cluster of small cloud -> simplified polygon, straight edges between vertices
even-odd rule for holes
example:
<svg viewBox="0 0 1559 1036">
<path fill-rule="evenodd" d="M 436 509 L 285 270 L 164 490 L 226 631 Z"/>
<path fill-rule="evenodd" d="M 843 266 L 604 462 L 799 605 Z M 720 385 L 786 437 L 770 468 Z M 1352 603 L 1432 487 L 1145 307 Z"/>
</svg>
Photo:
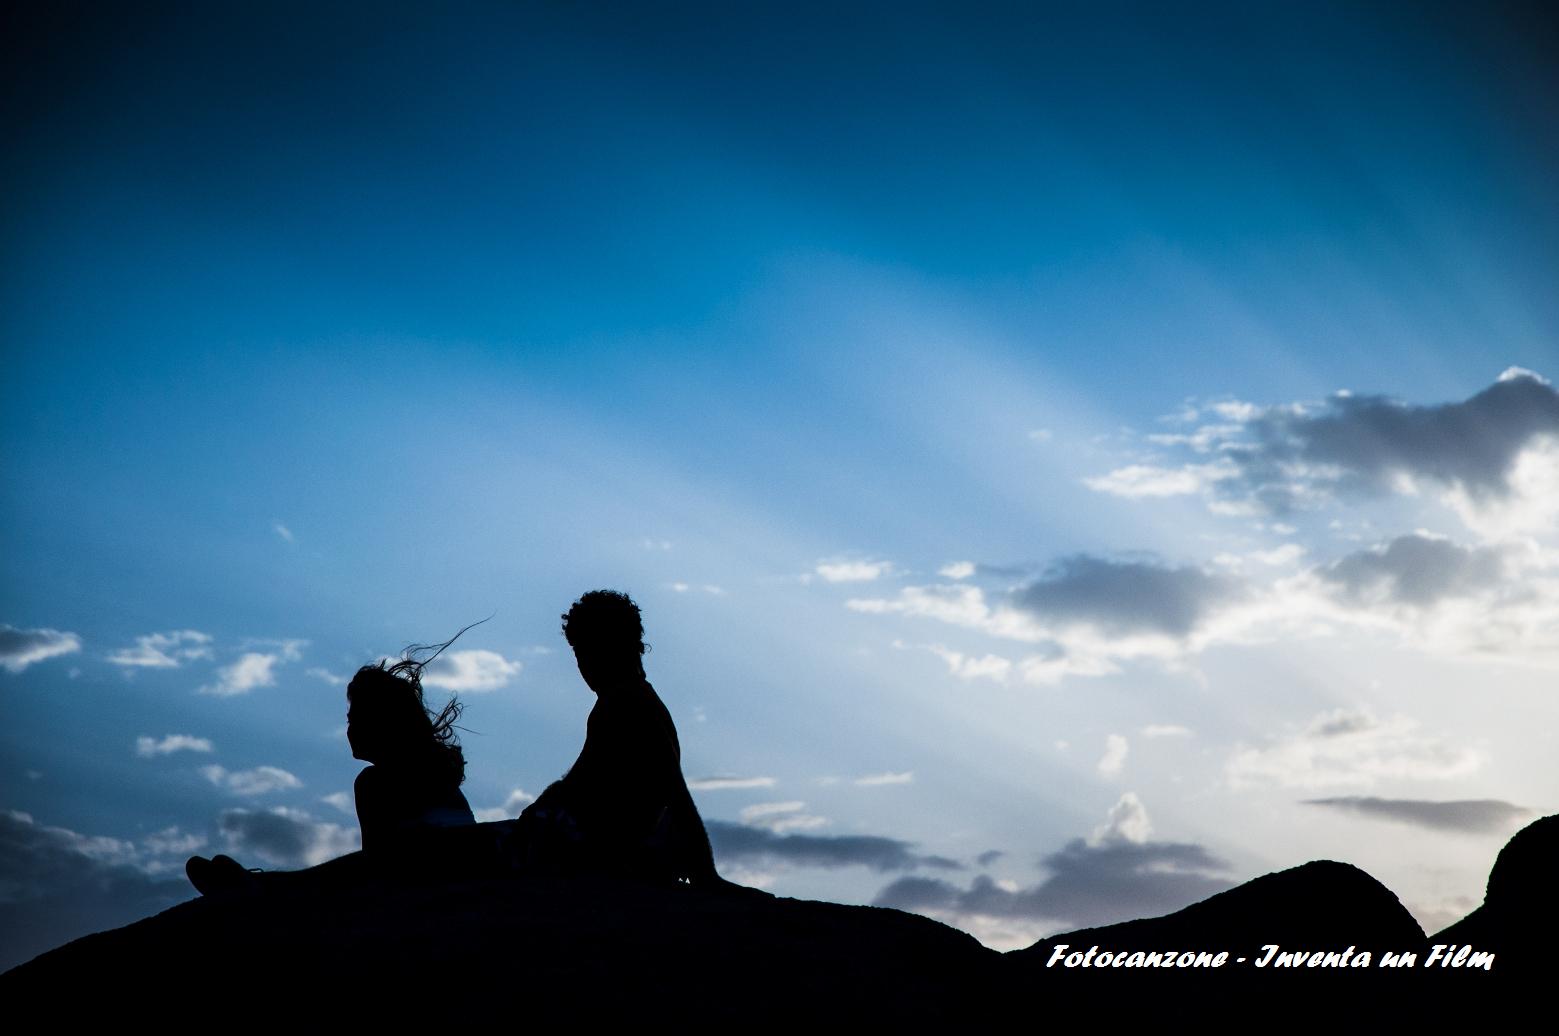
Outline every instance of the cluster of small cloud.
<svg viewBox="0 0 1559 1036">
<path fill-rule="evenodd" d="M 1014 672 L 1025 682 L 1051 684 L 1070 676 L 1096 676 L 1116 672 L 1124 660 L 1148 658 L 1171 662 L 1201 648 L 1210 637 L 1212 621 L 1248 596 L 1248 590 L 1231 577 L 1192 566 L 1173 567 L 1138 558 L 1115 559 L 1078 554 L 1058 561 L 1018 586 L 994 590 L 969 582 L 904 587 L 892 598 L 854 598 L 846 606 L 859 612 L 931 619 L 993 637 L 1033 645 L 1037 652 L 1017 662 L 992 652 L 978 657 L 935 644 L 928 648 L 945 662 L 952 674 L 966 680 L 985 678 L 1004 683 Z"/>
<path fill-rule="evenodd" d="M 360 836 L 355 826 L 349 827 L 316 820 L 305 811 L 283 807 L 274 807 L 268 810 L 228 809 L 219 814 L 218 825 L 228 852 L 245 861 L 255 858 L 275 867 L 298 868 L 312 866 L 360 848 Z"/>
<path fill-rule="evenodd" d="M 1016 659 L 992 652 L 976 655 L 935 643 L 926 645 L 957 678 L 1053 684 L 1069 677 L 1111 675 L 1133 660 L 1177 667 L 1211 646 L 1325 635 L 1343 627 L 1384 633 L 1431 652 L 1484 657 L 1503 653 L 1559 661 L 1559 555 L 1529 542 L 1465 546 L 1421 529 L 1316 565 L 1292 569 L 1299 553 L 1289 551 L 1264 577 L 1232 574 L 1229 567 L 1174 566 L 1141 557 L 1115 558 L 1079 555 L 1062 559 L 1014 586 L 988 587 L 972 581 L 901 587 L 895 597 L 853 598 L 846 605 L 859 612 L 933 620 L 994 638 L 1028 644 L 1033 653 Z"/>
<path fill-rule="evenodd" d="M 164 876 L 182 866 L 182 857 L 205 843 L 203 839 L 169 828 L 146 837 L 140 846 L 122 839 L 83 835 L 67 829 L 39 824 L 28 813 L 0 810 L 0 970 L 12 967 L 47 949 L 87 933 L 124 924 L 162 910 L 193 894 L 181 872 L 172 878 Z"/>
<path fill-rule="evenodd" d="M 1300 730 L 1259 747 L 1238 747 L 1226 765 L 1226 776 L 1232 786 L 1270 785 L 1311 789 L 1345 786 L 1368 786 L 1384 780 L 1441 781 L 1467 776 L 1480 768 L 1484 757 L 1474 749 L 1455 747 L 1437 738 L 1420 733 L 1417 722 L 1401 715 L 1382 720 L 1364 708 L 1340 708 L 1316 716 Z"/>
<path fill-rule="evenodd" d="M 1381 493 L 1417 492 L 1419 483 L 1435 483 L 1482 541 L 1466 544 L 1420 529 L 1329 559 L 1310 560 L 1308 548 L 1291 540 L 1241 554 L 1222 552 L 1207 565 L 1167 563 L 1153 557 L 1074 554 L 1037 569 L 1005 568 L 958 560 L 938 570 L 945 582 L 901 586 L 895 594 L 852 598 L 846 605 L 859 612 L 930 620 L 1027 647 L 1024 655 L 969 651 L 939 643 L 925 645 L 958 679 L 1053 684 L 1068 678 L 1109 675 L 1138 660 L 1177 668 L 1210 646 L 1325 635 L 1345 627 L 1391 635 L 1430 652 L 1559 662 L 1559 552 L 1529 538 L 1489 539 L 1491 529 L 1552 532 L 1559 527 L 1559 393 L 1532 372 L 1511 370 L 1492 386 L 1463 403 L 1414 407 L 1378 397 L 1338 396 L 1321 406 L 1262 407 L 1229 401 L 1205 408 L 1216 420 L 1189 433 L 1153 436 L 1155 443 L 1207 456 L 1172 469 L 1134 463 L 1089 482 L 1094 489 L 1124 496 L 1163 496 L 1205 491 L 1214 510 L 1282 514 L 1306 503 Z M 1266 520 L 1261 526 L 1269 534 L 1293 535 L 1294 526 Z"/>
<path fill-rule="evenodd" d="M 1553 529 L 1559 509 L 1559 393 L 1535 372 L 1511 367 L 1491 386 L 1462 402 L 1437 405 L 1409 405 L 1386 397 L 1339 393 L 1322 403 L 1263 406 L 1230 401 L 1206 408 L 1215 420 L 1183 433 L 1149 436 L 1151 443 L 1188 452 L 1192 457 L 1177 463 L 1133 463 L 1084 481 L 1093 490 L 1130 498 L 1200 495 L 1215 512 L 1245 515 L 1282 515 L 1343 499 L 1394 494 L 1418 495 L 1425 484 L 1439 488 L 1442 500 L 1476 533 L 1496 536 Z M 1193 407 L 1181 419 L 1192 423 L 1208 414 Z"/>
</svg>

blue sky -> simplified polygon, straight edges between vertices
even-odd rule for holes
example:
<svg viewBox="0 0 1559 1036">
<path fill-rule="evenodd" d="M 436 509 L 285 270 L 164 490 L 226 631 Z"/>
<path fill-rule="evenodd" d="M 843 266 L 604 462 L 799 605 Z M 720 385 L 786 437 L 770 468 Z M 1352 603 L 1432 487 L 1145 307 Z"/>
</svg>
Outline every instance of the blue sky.
<svg viewBox="0 0 1559 1036">
<path fill-rule="evenodd" d="M 1522 819 L 1553 811 L 1559 508 L 1559 331 L 1555 22 L 1540 6 L 1118 5 L 594 6 L 469 4 L 445 12 L 258 6 L 239 13 L 176 8 L 8 15 L 0 338 L 10 393 L 0 417 L 0 685 L 10 719 L 0 738 L 14 931 L 6 962 L 177 898 L 183 854 L 224 850 L 264 866 L 298 866 L 353 847 L 342 679 L 358 665 L 480 620 L 440 679 L 467 700 L 468 797 L 509 816 L 575 758 L 589 704 L 556 623 L 584 589 L 622 587 L 645 606 L 650 675 L 680 724 L 686 770 L 729 872 L 782 893 L 920 908 L 1004 947 L 1108 916 L 1163 912 L 1229 882 L 1325 855 L 1365 865 L 1433 928 L 1475 904 L 1494 851 Z"/>
</svg>

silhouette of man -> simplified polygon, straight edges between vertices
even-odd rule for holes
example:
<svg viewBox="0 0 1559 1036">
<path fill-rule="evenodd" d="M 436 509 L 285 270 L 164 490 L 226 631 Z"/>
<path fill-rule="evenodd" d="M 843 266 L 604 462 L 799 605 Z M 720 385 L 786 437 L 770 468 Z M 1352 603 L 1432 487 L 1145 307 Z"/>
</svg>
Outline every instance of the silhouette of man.
<svg viewBox="0 0 1559 1036">
<path fill-rule="evenodd" d="M 663 880 L 685 880 L 702 887 L 732 887 L 717 874 L 707 834 L 681 771 L 679 741 L 671 715 L 646 678 L 641 659 L 646 650 L 639 608 L 627 595 L 604 589 L 584 594 L 563 617 L 563 633 L 575 653 L 579 672 L 598 698 L 588 718 L 586 741 L 574 766 L 525 811 L 522 819 L 531 819 L 539 857 L 549 866 Z"/>
</svg>

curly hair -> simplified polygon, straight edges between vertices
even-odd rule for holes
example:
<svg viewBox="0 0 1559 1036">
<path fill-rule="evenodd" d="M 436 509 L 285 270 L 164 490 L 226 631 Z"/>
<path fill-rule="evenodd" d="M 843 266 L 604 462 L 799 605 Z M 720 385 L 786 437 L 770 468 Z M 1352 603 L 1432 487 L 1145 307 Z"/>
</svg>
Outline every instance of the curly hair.
<svg viewBox="0 0 1559 1036">
<path fill-rule="evenodd" d="M 582 595 L 562 617 L 562 631 L 568 643 L 578 653 L 615 655 L 620 654 L 642 655 L 648 652 L 639 606 L 625 593 L 611 590 L 594 590 Z"/>
</svg>

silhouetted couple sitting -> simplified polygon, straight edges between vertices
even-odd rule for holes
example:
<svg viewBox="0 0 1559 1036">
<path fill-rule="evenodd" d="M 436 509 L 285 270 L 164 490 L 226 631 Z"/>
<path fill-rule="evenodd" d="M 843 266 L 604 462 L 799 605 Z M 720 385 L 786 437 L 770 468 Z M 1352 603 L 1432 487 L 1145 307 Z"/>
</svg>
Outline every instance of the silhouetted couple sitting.
<svg viewBox="0 0 1559 1036">
<path fill-rule="evenodd" d="M 348 739 L 355 757 L 369 763 L 354 783 L 363 850 L 300 872 L 249 872 L 229 856 L 192 857 L 185 870 L 202 894 L 256 887 L 278 880 L 357 881 L 369 872 L 426 874 L 451 870 L 470 875 L 512 872 L 614 875 L 663 882 L 686 881 L 701 887 L 735 888 L 717 874 L 707 834 L 681 772 L 679 743 L 672 717 L 647 680 L 641 661 L 645 648 L 639 607 L 625 594 L 602 590 L 584 594 L 563 618 L 563 629 L 586 683 L 598 697 L 588 719 L 586 741 L 575 765 L 513 821 L 478 825 L 460 788 L 466 765 L 453 727 L 462 707 L 453 700 L 436 714 L 426 705 L 421 686 L 421 670 L 454 640 L 438 645 L 429 658 L 363 666 L 348 685 Z"/>
</svg>

